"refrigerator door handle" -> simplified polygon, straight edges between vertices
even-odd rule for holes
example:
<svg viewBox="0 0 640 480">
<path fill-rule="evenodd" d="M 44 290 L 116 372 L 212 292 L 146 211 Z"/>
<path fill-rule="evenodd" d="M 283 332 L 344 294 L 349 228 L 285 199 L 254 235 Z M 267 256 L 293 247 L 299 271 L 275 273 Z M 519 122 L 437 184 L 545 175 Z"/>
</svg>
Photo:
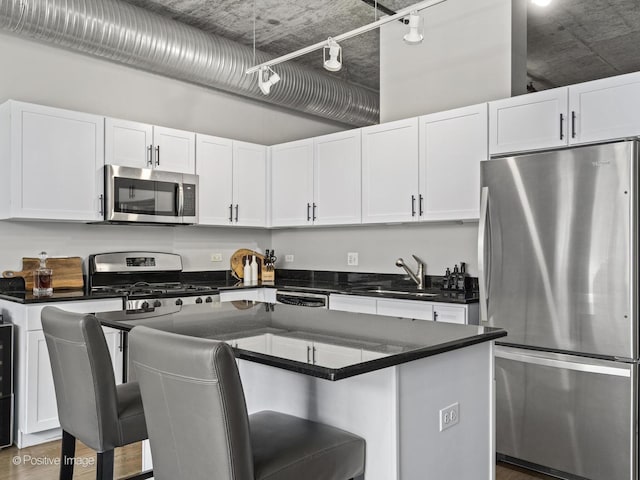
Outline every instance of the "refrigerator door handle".
<svg viewBox="0 0 640 480">
<path fill-rule="evenodd" d="M 500 347 L 495 347 L 495 357 L 531 364 L 550 367 L 589 373 L 603 374 L 631 378 L 631 368 L 619 368 L 611 366 L 599 365 L 591 363 L 563 360 L 534 355 L 519 353 Z"/>
<path fill-rule="evenodd" d="M 488 322 L 487 287 L 485 257 L 485 249 L 488 206 L 488 201 L 489 191 L 487 186 L 481 188 L 480 211 L 478 241 L 478 272 L 480 304 L 480 321 L 484 322 Z"/>
</svg>

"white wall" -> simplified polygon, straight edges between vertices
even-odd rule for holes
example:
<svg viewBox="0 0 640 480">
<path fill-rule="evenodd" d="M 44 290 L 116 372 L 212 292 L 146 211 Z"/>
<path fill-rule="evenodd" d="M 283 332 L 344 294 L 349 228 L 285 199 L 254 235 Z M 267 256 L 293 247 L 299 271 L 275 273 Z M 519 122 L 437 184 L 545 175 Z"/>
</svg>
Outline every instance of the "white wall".
<svg viewBox="0 0 640 480">
<path fill-rule="evenodd" d="M 380 120 L 385 122 L 459 107 L 512 96 L 512 66 L 514 55 L 517 60 L 522 57 L 521 52 L 512 55 L 513 36 L 525 39 L 515 43 L 518 48 L 526 45 L 526 28 L 512 32 L 512 22 L 517 21 L 520 28 L 519 16 L 526 15 L 526 9 L 512 9 L 512 0 L 448 0 L 420 12 L 424 25 L 424 41 L 417 45 L 406 45 L 402 39 L 408 28 L 399 22 L 390 22 L 380 29 Z M 522 63 L 517 62 L 518 68 L 527 68 Z M 526 79 L 526 69 L 521 76 Z M 517 3 L 525 0 L 513 0 Z"/>
<path fill-rule="evenodd" d="M 5 34 L 0 34 L 0 58 L 3 64 L 0 79 L 0 102 L 10 98 L 36 103 L 147 122 L 265 144 L 270 144 L 337 131 L 344 128 L 328 122 L 265 105 L 258 102 L 200 87 Z M 229 269 L 229 257 L 238 248 L 270 248 L 270 233 L 266 230 L 238 228 L 107 226 L 60 223 L 0 221 L 0 271 L 21 269 L 21 257 L 33 257 L 43 250 L 54 256 L 87 256 L 92 253 L 136 249 L 168 251 L 183 254 L 186 270 Z M 210 262 L 210 253 L 223 253 L 223 262 Z"/>
<path fill-rule="evenodd" d="M 308 269 L 389 273 L 405 273 L 402 269 L 395 266 L 396 259 L 401 256 L 415 271 L 415 263 L 411 255 L 418 255 L 426 264 L 426 275 L 444 275 L 446 267 L 450 267 L 463 261 L 469 265 L 469 271 L 472 275 L 477 276 L 477 223 L 451 223 L 429 224 L 424 223 L 412 225 L 390 225 L 278 230 L 272 231 L 272 244 L 278 257 L 277 268 Z M 347 266 L 347 252 L 359 252 L 359 267 Z M 294 255 L 294 263 L 284 263 L 286 253 Z"/>
</svg>

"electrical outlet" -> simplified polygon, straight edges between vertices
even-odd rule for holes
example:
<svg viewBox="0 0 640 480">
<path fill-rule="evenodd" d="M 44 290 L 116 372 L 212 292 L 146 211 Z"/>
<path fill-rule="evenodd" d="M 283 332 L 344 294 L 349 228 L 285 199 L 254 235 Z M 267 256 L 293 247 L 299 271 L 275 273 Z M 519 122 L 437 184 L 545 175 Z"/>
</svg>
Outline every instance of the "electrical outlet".
<svg viewBox="0 0 640 480">
<path fill-rule="evenodd" d="M 439 417 L 440 431 L 443 431 L 455 425 L 459 422 L 459 403 L 457 402 L 444 408 L 439 411 Z"/>
<path fill-rule="evenodd" d="M 358 266 L 358 253 L 356 252 L 348 252 L 347 257 L 347 265 L 350 266 Z"/>
<path fill-rule="evenodd" d="M 211 255 L 211 261 L 214 262 L 222 262 L 222 254 L 220 253 L 214 253 L 212 254 Z"/>
<path fill-rule="evenodd" d="M 292 254 L 289 254 L 285 255 L 285 261 L 286 263 L 290 263 L 294 262 L 294 255 Z"/>
</svg>

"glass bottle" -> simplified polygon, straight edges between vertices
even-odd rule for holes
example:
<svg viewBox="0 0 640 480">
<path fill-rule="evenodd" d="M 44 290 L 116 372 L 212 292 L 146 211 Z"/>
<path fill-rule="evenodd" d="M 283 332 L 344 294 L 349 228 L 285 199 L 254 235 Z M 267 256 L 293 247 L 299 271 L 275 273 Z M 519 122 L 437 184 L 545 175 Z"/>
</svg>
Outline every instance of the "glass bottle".
<svg viewBox="0 0 640 480">
<path fill-rule="evenodd" d="M 39 268 L 34 273 L 33 293 L 37 296 L 48 296 L 53 294 L 52 279 L 52 269 L 46 267 L 47 254 L 44 251 L 39 254 L 40 262 Z"/>
</svg>

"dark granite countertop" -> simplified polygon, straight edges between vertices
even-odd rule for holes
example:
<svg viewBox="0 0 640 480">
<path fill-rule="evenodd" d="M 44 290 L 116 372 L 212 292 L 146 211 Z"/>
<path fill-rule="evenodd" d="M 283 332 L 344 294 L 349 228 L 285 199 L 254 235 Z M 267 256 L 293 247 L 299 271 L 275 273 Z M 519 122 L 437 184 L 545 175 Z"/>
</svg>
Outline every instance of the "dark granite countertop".
<svg viewBox="0 0 640 480">
<path fill-rule="evenodd" d="M 138 325 L 142 325 L 182 334 L 231 342 L 243 338 L 264 336 L 264 352 L 235 348 L 236 357 L 243 359 L 329 380 L 338 380 L 496 339 L 507 335 L 504 330 L 480 326 L 452 324 L 285 305 L 257 303 L 251 307 L 239 309 L 230 302 L 156 309 L 152 312 L 131 312 L 121 311 L 96 314 L 103 325 L 127 331 Z M 357 360 L 342 360 L 339 366 L 315 365 L 289 358 L 284 354 L 272 355 L 270 350 L 278 336 L 297 341 L 304 352 L 306 342 L 313 342 L 319 349 L 326 345 L 350 348 L 356 355 L 361 350 L 373 353 L 380 357 L 369 361 Z"/>
<path fill-rule="evenodd" d="M 182 282 L 206 285 L 222 290 L 252 289 L 265 287 L 286 290 L 304 291 L 331 294 L 343 294 L 374 297 L 463 304 L 476 303 L 480 300 L 477 290 L 472 288 L 465 292 L 441 290 L 441 278 L 426 276 L 425 291 L 418 292 L 415 284 L 402 275 L 390 274 L 301 270 L 276 270 L 276 282 L 267 284 L 246 285 L 231 276 L 230 271 L 182 272 Z M 0 291 L 0 299 L 26 304 L 100 299 L 123 297 L 121 294 L 107 293 L 92 293 L 85 290 L 55 290 L 52 296 L 35 296 L 31 292 L 19 291 Z M 408 295 L 408 292 L 428 295 Z M 382 289 L 384 293 L 373 291 L 377 288 Z M 475 279 L 470 278 L 473 288 Z"/>
</svg>

